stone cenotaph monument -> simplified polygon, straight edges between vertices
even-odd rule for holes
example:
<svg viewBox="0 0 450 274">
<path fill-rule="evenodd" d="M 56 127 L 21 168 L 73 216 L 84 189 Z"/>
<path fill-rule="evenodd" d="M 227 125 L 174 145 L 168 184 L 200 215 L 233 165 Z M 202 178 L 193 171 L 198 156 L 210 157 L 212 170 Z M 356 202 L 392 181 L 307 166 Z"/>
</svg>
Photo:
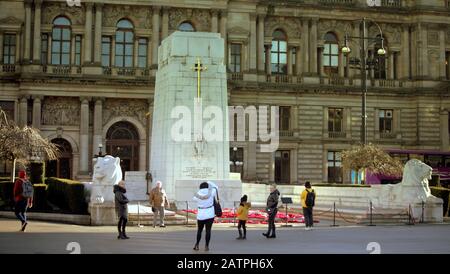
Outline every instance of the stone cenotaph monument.
<svg viewBox="0 0 450 274">
<path fill-rule="evenodd" d="M 154 181 L 163 181 L 169 200 L 175 200 L 178 207 L 186 207 L 185 201 L 191 201 L 201 182 L 210 180 L 218 184 L 221 203 L 223 207 L 232 207 L 235 201 L 239 201 L 241 194 L 241 180 L 230 180 L 228 105 L 226 69 L 224 62 L 224 41 L 218 33 L 182 32 L 177 31 L 162 41 L 159 51 L 154 100 L 152 136 L 151 141 L 151 160 L 149 169 L 153 176 Z"/>
</svg>

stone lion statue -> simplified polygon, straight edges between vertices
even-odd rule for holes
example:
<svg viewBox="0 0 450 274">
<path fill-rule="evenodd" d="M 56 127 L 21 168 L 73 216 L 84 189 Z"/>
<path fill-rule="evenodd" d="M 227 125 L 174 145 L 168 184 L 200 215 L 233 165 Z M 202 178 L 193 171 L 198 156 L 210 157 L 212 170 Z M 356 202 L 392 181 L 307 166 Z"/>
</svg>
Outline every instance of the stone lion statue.
<svg viewBox="0 0 450 274">
<path fill-rule="evenodd" d="M 113 186 L 119 183 L 122 179 L 122 171 L 120 165 L 120 158 L 107 155 L 107 156 L 94 159 L 95 163 L 93 170 L 93 182 L 91 188 L 91 195 L 90 199 L 91 203 L 97 203 L 110 202 L 114 201 Z"/>
<path fill-rule="evenodd" d="M 412 159 L 407 162 L 404 168 L 403 177 L 402 182 L 398 184 L 393 186 L 392 192 L 394 201 L 398 201 L 405 202 L 411 204 L 424 202 L 431 201 L 436 201 L 436 197 L 432 196 L 429 186 L 428 180 L 431 179 L 432 172 L 432 168 L 426 164 L 416 159 Z"/>
</svg>

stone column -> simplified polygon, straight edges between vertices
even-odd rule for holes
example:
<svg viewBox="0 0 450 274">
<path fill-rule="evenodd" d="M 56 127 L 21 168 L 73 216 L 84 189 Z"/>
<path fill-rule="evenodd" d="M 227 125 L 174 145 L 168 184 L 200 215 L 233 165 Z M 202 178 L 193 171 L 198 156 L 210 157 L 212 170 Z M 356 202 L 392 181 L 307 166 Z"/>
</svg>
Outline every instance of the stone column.
<svg viewBox="0 0 450 274">
<path fill-rule="evenodd" d="M 0 64 L 3 64 L 3 50 L 4 36 L 3 31 L 0 30 Z M 18 56 L 16 54 L 16 60 Z M 19 36 L 17 33 L 16 36 Z M 16 47 L 17 49 L 17 45 L 16 43 Z"/>
<path fill-rule="evenodd" d="M 311 19 L 310 40 L 310 72 L 314 74 L 318 74 L 317 67 L 317 63 L 318 59 L 317 52 L 317 29 L 318 19 L 316 18 L 312 18 L 314 19 Z"/>
<path fill-rule="evenodd" d="M 345 71 L 344 60 L 345 56 L 344 55 L 339 48 L 338 65 L 338 69 L 339 77 L 344 78 L 345 76 Z M 323 62 L 321 62 L 320 67 L 323 68 Z"/>
<path fill-rule="evenodd" d="M 153 6 L 152 9 L 153 9 L 152 30 L 152 69 L 157 69 L 158 67 L 158 48 L 160 41 L 159 42 L 160 21 L 160 11 L 161 7 L 159 6 Z"/>
<path fill-rule="evenodd" d="M 113 67 L 115 66 L 115 35 L 112 35 L 111 38 L 111 57 L 110 66 Z M 148 58 L 149 60 L 151 59 L 149 58 Z"/>
<path fill-rule="evenodd" d="M 259 14 L 258 16 L 258 20 L 257 29 L 258 27 L 257 36 L 257 65 L 258 73 L 260 74 L 264 74 L 264 58 L 263 60 L 264 54 L 264 23 L 265 15 Z"/>
<path fill-rule="evenodd" d="M 19 126 L 22 127 L 27 125 L 27 119 L 28 111 L 27 109 L 28 105 L 28 101 L 27 97 L 23 96 L 25 97 L 21 97 L 19 103 Z"/>
<path fill-rule="evenodd" d="M 323 55 L 324 47 L 323 45 L 317 48 L 318 55 L 317 53 L 317 62 L 321 62 L 319 64 L 319 68 L 320 68 L 318 72 L 319 76 L 325 76 L 325 72 L 323 64 Z M 339 67 L 338 68 L 339 70 Z"/>
<path fill-rule="evenodd" d="M 95 98 L 94 101 L 95 101 L 94 110 L 93 132 L 93 139 L 92 143 L 93 149 L 92 147 L 93 154 L 98 154 L 99 152 L 99 144 L 103 144 L 102 136 L 103 124 L 103 104 L 104 98 Z M 106 149 L 102 151 L 106 152 Z"/>
<path fill-rule="evenodd" d="M 218 32 L 218 10 L 211 10 L 211 32 L 216 33 Z"/>
<path fill-rule="evenodd" d="M 292 46 L 288 46 L 287 51 L 288 49 L 287 56 L 287 74 L 290 76 L 292 76 L 293 72 L 292 65 L 292 55 L 293 57 L 292 52 L 293 48 Z"/>
<path fill-rule="evenodd" d="M 445 80 L 446 78 L 446 49 L 445 32 L 447 25 L 440 27 L 439 36 L 440 48 L 439 65 L 440 63 L 439 72 L 439 77 L 441 80 Z"/>
<path fill-rule="evenodd" d="M 47 64 L 51 64 L 51 50 L 52 38 L 50 33 L 48 36 L 48 40 L 47 55 Z"/>
<path fill-rule="evenodd" d="M 266 48 L 265 55 L 265 70 L 267 75 L 271 75 L 271 44 L 266 44 L 265 47 Z"/>
<path fill-rule="evenodd" d="M 399 76 L 403 79 L 409 79 L 410 77 L 410 54 L 409 29 L 410 25 L 403 25 L 402 28 L 402 38 L 401 43 L 402 47 L 401 56 L 401 76 Z"/>
<path fill-rule="evenodd" d="M 42 96 L 33 96 L 33 113 L 32 126 L 38 129 L 40 129 L 41 125 L 41 108 Z"/>
<path fill-rule="evenodd" d="M 169 32 L 169 12 L 170 8 L 166 6 L 165 6 L 163 7 L 162 8 L 162 32 L 161 34 L 162 38 L 161 37 L 162 41 L 164 39 L 168 36 Z"/>
<path fill-rule="evenodd" d="M 31 8 L 32 0 L 26 0 L 24 1 L 25 7 L 25 30 L 24 45 L 25 43 L 23 55 L 24 62 L 25 64 L 29 62 L 31 58 L 30 57 L 31 51 L 30 53 L 31 45 L 31 16 L 32 18 L 31 12 Z"/>
<path fill-rule="evenodd" d="M 360 58 L 360 50 L 359 39 L 353 39 L 350 41 L 348 41 L 348 46 L 350 46 L 351 50 L 350 57 L 348 58 L 349 74 L 348 74 L 350 78 L 354 78 L 354 77 L 356 73 L 357 69 L 351 68 L 349 62 L 350 62 L 350 58 Z M 353 23 L 352 26 L 352 36 L 356 37 L 360 36 L 360 23 Z"/>
<path fill-rule="evenodd" d="M 84 40 L 84 63 L 89 65 L 92 61 L 91 57 L 92 39 L 92 12 L 93 4 L 91 3 L 85 3 L 86 11 L 85 25 Z M 81 158 L 80 156 L 80 160 L 83 161 Z"/>
<path fill-rule="evenodd" d="M 139 38 L 135 36 L 134 39 L 134 55 L 133 57 L 134 67 L 137 67 L 138 65 L 138 56 L 139 42 Z"/>
<path fill-rule="evenodd" d="M 20 63 L 21 57 L 21 49 L 23 46 L 21 42 L 21 37 L 20 33 L 16 33 L 16 64 Z M 3 55 L 3 50 L 1 53 L 0 51 L 0 55 Z M 3 43 L 2 44 L 3 46 Z"/>
<path fill-rule="evenodd" d="M 301 63 L 302 59 L 301 58 L 301 48 L 302 47 L 298 46 L 296 48 L 296 65 L 295 63 L 296 69 L 296 74 L 297 76 L 301 76 L 302 72 L 301 73 L 302 68 Z"/>
<path fill-rule="evenodd" d="M 418 26 L 419 30 L 419 48 L 418 46 L 419 51 L 420 59 L 418 64 L 417 65 L 418 68 L 421 73 L 419 73 L 419 77 L 423 78 L 427 78 L 429 76 L 428 57 L 428 44 L 427 39 L 428 37 L 427 32 L 427 28 L 426 24 L 420 22 Z"/>
<path fill-rule="evenodd" d="M 70 60 L 71 64 L 75 64 L 75 45 L 74 47 L 76 40 L 76 35 L 72 34 L 71 40 L 71 44 L 73 45 L 71 48 L 70 56 Z"/>
<path fill-rule="evenodd" d="M 256 15 L 254 14 L 250 14 L 250 70 L 248 70 L 252 73 L 256 73 L 257 65 L 257 51 L 256 24 Z"/>
<path fill-rule="evenodd" d="M 81 175 L 87 175 L 89 170 L 89 98 L 80 98 L 81 102 L 80 117 L 80 150 L 79 148 L 80 154 L 80 165 L 79 170 Z"/>
<path fill-rule="evenodd" d="M 95 65 L 100 66 L 101 64 L 101 53 L 102 33 L 102 17 L 103 3 L 96 3 L 95 6 L 96 11 L 95 18 L 95 28 L 94 49 L 94 61 Z"/>
<path fill-rule="evenodd" d="M 36 0 L 34 1 L 35 5 L 34 26 L 34 33 L 33 38 L 34 36 L 33 51 L 33 63 L 36 64 L 40 64 L 41 60 L 40 53 L 41 55 L 41 8 L 42 0 Z"/>
<path fill-rule="evenodd" d="M 394 69 L 395 64 L 394 60 L 395 56 L 395 52 L 393 51 L 392 50 L 389 54 L 389 58 L 388 69 L 387 74 L 388 72 L 387 79 L 393 79 L 395 78 L 394 71 L 395 67 Z"/>
<path fill-rule="evenodd" d="M 449 147 L 449 127 L 448 123 L 449 119 L 449 111 L 446 109 L 442 109 L 440 113 L 440 121 L 441 127 L 440 125 L 441 131 L 441 150 L 444 151 L 448 151 Z"/>
<path fill-rule="evenodd" d="M 220 16 L 220 30 L 221 36 L 224 40 L 224 63 L 227 64 L 228 64 L 228 50 L 227 31 L 227 11 L 221 11 Z"/>
<path fill-rule="evenodd" d="M 302 28 L 301 32 L 302 42 L 302 48 L 300 53 L 302 57 L 302 72 L 307 74 L 310 70 L 309 69 L 309 57 L 310 59 L 309 52 L 309 45 L 310 47 L 309 40 L 309 22 L 307 19 L 303 19 L 302 22 Z"/>
</svg>

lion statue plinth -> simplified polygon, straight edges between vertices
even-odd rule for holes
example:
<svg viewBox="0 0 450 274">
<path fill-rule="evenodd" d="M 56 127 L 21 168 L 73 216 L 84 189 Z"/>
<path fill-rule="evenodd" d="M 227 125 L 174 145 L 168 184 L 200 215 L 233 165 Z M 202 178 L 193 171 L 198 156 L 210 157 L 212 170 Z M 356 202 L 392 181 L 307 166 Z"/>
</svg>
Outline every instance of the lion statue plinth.
<svg viewBox="0 0 450 274">
<path fill-rule="evenodd" d="M 119 183 L 122 178 L 122 171 L 120 165 L 120 158 L 107 155 L 107 156 L 94 159 L 95 163 L 93 173 L 93 182 L 91 188 L 90 203 L 97 203 L 112 202 L 114 201 L 113 186 Z"/>
</svg>

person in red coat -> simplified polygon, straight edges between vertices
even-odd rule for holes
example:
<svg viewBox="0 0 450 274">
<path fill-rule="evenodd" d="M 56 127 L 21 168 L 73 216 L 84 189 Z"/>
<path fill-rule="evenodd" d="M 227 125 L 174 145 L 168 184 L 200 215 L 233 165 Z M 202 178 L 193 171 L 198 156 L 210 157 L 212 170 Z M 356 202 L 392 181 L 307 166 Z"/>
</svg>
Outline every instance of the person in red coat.
<svg viewBox="0 0 450 274">
<path fill-rule="evenodd" d="M 27 208 L 31 208 L 33 205 L 33 199 L 31 198 L 27 198 L 22 195 L 23 191 L 23 190 L 22 186 L 24 182 L 28 180 L 26 172 L 24 170 L 20 170 L 22 171 L 19 171 L 19 178 L 17 178 L 14 184 L 14 189 L 13 194 L 14 192 L 15 210 L 15 214 L 17 217 L 21 222 L 21 231 L 25 231 L 25 229 L 28 223 L 27 224 L 27 219 L 26 214 Z"/>
</svg>

